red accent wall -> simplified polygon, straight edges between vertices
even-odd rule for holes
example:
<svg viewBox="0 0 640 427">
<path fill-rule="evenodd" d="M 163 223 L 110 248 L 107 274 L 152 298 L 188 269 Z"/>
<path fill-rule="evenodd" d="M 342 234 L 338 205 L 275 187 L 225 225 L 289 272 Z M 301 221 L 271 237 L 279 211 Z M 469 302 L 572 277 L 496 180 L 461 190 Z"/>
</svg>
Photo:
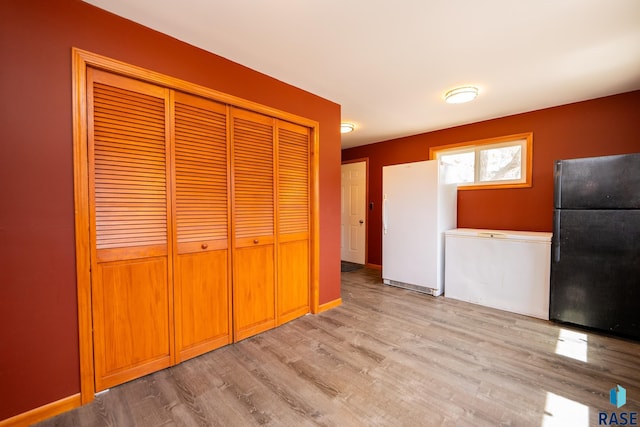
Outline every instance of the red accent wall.
<svg viewBox="0 0 640 427">
<path fill-rule="evenodd" d="M 340 106 L 334 103 L 227 60 L 101 10 L 78 0 L 3 0 L 0 4 L 0 91 L 2 95 L 0 118 L 0 420 L 80 392 L 74 238 L 71 77 L 71 47 L 77 47 L 318 121 L 321 129 L 320 156 L 320 304 L 340 298 L 339 242 L 340 182 Z"/>
<path fill-rule="evenodd" d="M 560 106 L 382 142 L 343 150 L 342 161 L 369 157 L 369 197 L 375 208 L 369 212 L 368 245 L 368 263 L 381 265 L 381 238 L 382 166 L 424 160 L 428 160 L 429 147 L 533 131 L 533 187 L 524 189 L 466 190 L 458 192 L 458 227 L 543 231 L 552 231 L 553 199 L 553 161 L 559 159 L 574 158 L 640 152 L 640 90 L 628 93 Z"/>
</svg>

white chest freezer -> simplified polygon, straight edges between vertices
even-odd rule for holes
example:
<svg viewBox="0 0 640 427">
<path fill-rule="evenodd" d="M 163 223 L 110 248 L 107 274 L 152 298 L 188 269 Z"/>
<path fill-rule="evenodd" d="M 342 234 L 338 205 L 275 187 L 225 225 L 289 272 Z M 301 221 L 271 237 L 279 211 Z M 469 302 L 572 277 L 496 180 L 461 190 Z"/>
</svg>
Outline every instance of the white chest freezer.
<svg viewBox="0 0 640 427">
<path fill-rule="evenodd" d="M 552 233 L 499 230 L 469 229 L 459 228 L 445 232 L 445 297 L 469 302 L 521 314 L 545 319 L 549 319 L 550 250 Z"/>
</svg>

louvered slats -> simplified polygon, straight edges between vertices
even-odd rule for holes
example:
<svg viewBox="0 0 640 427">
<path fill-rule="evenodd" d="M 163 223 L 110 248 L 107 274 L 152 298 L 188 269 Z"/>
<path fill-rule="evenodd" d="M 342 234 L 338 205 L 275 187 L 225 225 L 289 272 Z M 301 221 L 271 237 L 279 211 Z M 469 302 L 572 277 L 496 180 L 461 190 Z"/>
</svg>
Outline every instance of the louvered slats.
<svg viewBox="0 0 640 427">
<path fill-rule="evenodd" d="M 158 245 L 167 245 L 167 212 L 165 126 L 165 108 L 164 99 L 138 92 L 95 82 L 93 89 L 93 133 L 96 242 L 96 249 L 103 249 Z"/>
<path fill-rule="evenodd" d="M 266 330 L 309 312 L 309 129 L 268 116 L 160 85 L 98 69 L 87 69 L 86 117 L 89 236 L 91 240 L 91 329 L 93 341 L 96 390 L 102 390 Z"/>
<path fill-rule="evenodd" d="M 179 243 L 226 239 L 228 218 L 227 183 L 227 143 L 225 106 L 200 100 L 189 102 L 190 97 L 183 95 L 176 100 L 175 107 L 175 171 L 177 239 Z"/>
<path fill-rule="evenodd" d="M 295 131 L 280 127 L 278 135 L 279 191 L 279 230 L 281 234 L 305 233 L 309 231 L 309 153 L 308 130 L 301 127 Z"/>
<path fill-rule="evenodd" d="M 263 118 L 262 122 L 238 117 L 234 117 L 233 123 L 234 151 L 234 202 L 235 234 L 236 238 L 245 238 L 259 236 L 273 236 L 274 225 L 273 129 L 272 125 L 264 123 L 264 116 L 254 115 L 258 118 Z"/>
</svg>

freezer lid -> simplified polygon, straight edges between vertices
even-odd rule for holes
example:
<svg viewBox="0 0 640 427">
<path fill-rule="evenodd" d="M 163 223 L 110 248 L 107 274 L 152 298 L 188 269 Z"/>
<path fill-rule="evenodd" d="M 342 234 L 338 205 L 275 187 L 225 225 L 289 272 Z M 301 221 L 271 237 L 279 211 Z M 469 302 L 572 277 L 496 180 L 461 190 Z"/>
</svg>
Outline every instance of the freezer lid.
<svg viewBox="0 0 640 427">
<path fill-rule="evenodd" d="M 445 236 L 451 236 L 473 238 L 489 238 L 515 240 L 521 241 L 540 242 L 550 243 L 551 241 L 552 233 L 546 232 L 521 231 L 511 230 L 479 229 L 463 228 L 458 228 L 445 231 Z"/>
<path fill-rule="evenodd" d="M 640 209 L 640 153 L 564 160 L 555 161 L 554 204 L 555 208 L 570 209 Z"/>
</svg>

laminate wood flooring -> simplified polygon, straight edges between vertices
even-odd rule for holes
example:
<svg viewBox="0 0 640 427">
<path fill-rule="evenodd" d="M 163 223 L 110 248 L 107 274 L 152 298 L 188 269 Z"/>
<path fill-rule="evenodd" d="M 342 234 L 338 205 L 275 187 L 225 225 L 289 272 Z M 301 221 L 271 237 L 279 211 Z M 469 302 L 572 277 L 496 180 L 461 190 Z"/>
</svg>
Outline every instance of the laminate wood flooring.
<svg viewBox="0 0 640 427">
<path fill-rule="evenodd" d="M 541 320 L 439 297 L 434 297 L 383 285 L 378 270 L 364 269 L 342 274 L 342 306 L 317 315 L 307 315 L 280 327 L 112 389 L 97 396 L 93 403 L 42 422 L 40 426 L 354 426 L 583 426 L 598 425 L 598 412 L 640 411 L 640 343 L 587 332 Z M 609 390 L 619 384 L 627 390 L 627 404 L 619 409 L 609 404 Z"/>
</svg>

